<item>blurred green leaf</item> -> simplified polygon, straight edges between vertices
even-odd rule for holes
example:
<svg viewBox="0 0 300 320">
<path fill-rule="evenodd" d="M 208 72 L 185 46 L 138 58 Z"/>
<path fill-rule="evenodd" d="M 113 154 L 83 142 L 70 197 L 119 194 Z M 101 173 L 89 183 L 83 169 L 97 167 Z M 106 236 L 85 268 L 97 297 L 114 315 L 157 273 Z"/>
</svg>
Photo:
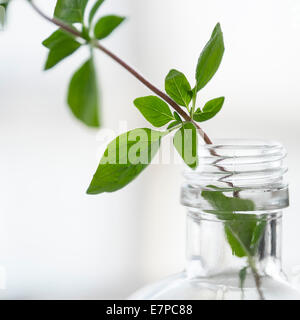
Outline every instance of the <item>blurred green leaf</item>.
<svg viewBox="0 0 300 320">
<path fill-rule="evenodd" d="M 197 153 L 198 139 L 197 131 L 195 127 L 192 123 L 184 123 L 182 127 L 176 132 L 173 139 L 173 143 L 176 149 L 186 164 L 193 169 L 197 168 L 198 162 L 198 157 Z"/>
<path fill-rule="evenodd" d="M 94 34 L 96 38 L 100 40 L 105 38 L 111 34 L 125 19 L 125 17 L 122 17 L 114 15 L 109 15 L 103 17 L 99 19 L 95 26 L 94 30 Z"/>
<path fill-rule="evenodd" d="M 207 102 L 204 107 L 202 111 L 199 109 L 197 109 L 195 113 L 193 115 L 193 119 L 198 122 L 203 122 L 208 120 L 214 117 L 221 109 L 224 103 L 225 98 L 223 97 L 218 97 L 220 98 L 213 99 Z"/>
<path fill-rule="evenodd" d="M 192 93 L 190 84 L 189 83 L 184 74 L 174 69 L 172 69 L 168 74 L 166 77 L 165 82 L 165 89 L 168 95 L 176 102 L 180 105 L 183 106 L 188 107 L 189 104 L 192 98 L 193 93 Z"/>
<path fill-rule="evenodd" d="M 219 22 L 215 27 L 212 34 L 210 39 L 204 48 L 199 57 L 197 66 L 196 71 L 196 83 L 197 81 L 196 87 L 198 91 L 204 87 L 211 79 L 219 68 L 224 52 L 224 46 L 223 35 Z"/>
<path fill-rule="evenodd" d="M 105 1 L 103 0 L 97 0 L 91 9 L 90 13 L 89 14 L 89 24 L 91 24 L 95 15 L 97 12 L 99 8 L 102 4 Z"/>
<path fill-rule="evenodd" d="M 9 2 L 9 0 L 4 0 L 0 1 L 0 31 L 3 28 L 6 22 L 7 10 Z"/>
<path fill-rule="evenodd" d="M 171 112 L 167 104 L 159 98 L 155 96 L 147 96 L 145 97 L 141 97 L 134 100 L 135 105 L 143 115 L 153 126 L 157 127 L 161 127 L 165 125 L 169 122 L 175 119 Z"/>
<path fill-rule="evenodd" d="M 59 29 L 53 33 L 50 37 L 43 41 L 43 45 L 50 50 L 48 56 L 44 69 L 47 70 L 51 68 L 70 55 L 76 51 L 81 45 L 80 43 L 75 40 L 73 36 Z"/>
<path fill-rule="evenodd" d="M 55 6 L 54 16 L 59 19 L 65 22 L 70 23 L 83 23 L 84 19 L 84 14 L 86 6 L 88 2 L 88 0 L 57 0 L 56 7 Z"/>
<path fill-rule="evenodd" d="M 5 15 L 6 11 L 4 7 L 5 6 L 0 5 L 0 27 L 3 27 L 5 22 Z"/>
<path fill-rule="evenodd" d="M 141 129 L 134 129 L 119 136 L 109 144 L 102 158 L 90 185 L 87 191 L 88 194 L 97 194 L 105 192 L 114 192 L 124 187 L 136 178 L 150 163 L 159 149 L 161 139 L 164 133 L 146 128 Z"/>
<path fill-rule="evenodd" d="M 99 118 L 98 91 L 96 75 L 94 63 L 92 58 L 90 58 L 76 71 L 72 78 L 69 86 L 68 95 L 68 103 L 74 115 L 80 120 L 88 126 L 93 127 L 100 127 Z"/>
</svg>

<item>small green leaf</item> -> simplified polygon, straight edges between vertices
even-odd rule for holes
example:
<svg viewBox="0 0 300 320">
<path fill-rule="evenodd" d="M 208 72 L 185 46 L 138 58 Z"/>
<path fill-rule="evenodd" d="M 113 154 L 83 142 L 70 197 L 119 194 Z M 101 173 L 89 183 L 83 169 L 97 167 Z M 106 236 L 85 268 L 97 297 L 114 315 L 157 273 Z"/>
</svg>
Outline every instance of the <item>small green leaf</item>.
<svg viewBox="0 0 300 320">
<path fill-rule="evenodd" d="M 224 227 L 228 242 L 230 244 L 233 254 L 239 257 L 244 257 L 249 255 L 247 254 L 255 255 L 261 237 L 264 232 L 266 223 L 264 219 L 251 214 L 240 214 L 235 212 L 250 212 L 255 210 L 254 202 L 251 200 L 234 197 L 228 197 L 219 191 L 202 191 L 202 197 L 209 202 L 214 209 L 217 210 L 217 217 L 226 222 Z"/>
<path fill-rule="evenodd" d="M 100 40 L 105 38 L 111 34 L 125 19 L 125 17 L 122 17 L 114 15 L 109 15 L 99 19 L 95 26 L 94 30 L 94 34 L 96 38 Z"/>
<path fill-rule="evenodd" d="M 193 95 L 190 84 L 189 83 L 184 74 L 174 69 L 172 69 L 168 74 L 165 80 L 165 89 L 168 95 L 176 102 L 180 105 L 183 106 L 188 107 Z"/>
<path fill-rule="evenodd" d="M 165 125 L 169 122 L 175 119 L 171 112 L 167 104 L 156 96 L 145 96 L 147 97 L 143 97 L 135 99 L 134 102 L 135 105 L 143 115 L 153 126 L 157 127 L 161 127 Z"/>
<path fill-rule="evenodd" d="M 74 39 L 70 34 L 66 33 L 60 29 L 53 33 L 50 37 L 43 41 L 43 45 L 50 50 L 48 56 L 44 69 L 47 70 L 51 68 L 70 55 L 76 51 L 81 45 L 81 44 Z"/>
<path fill-rule="evenodd" d="M 176 121 L 171 122 L 168 126 L 167 129 L 170 129 L 176 126 L 177 125 L 181 124 L 183 122 Z"/>
<path fill-rule="evenodd" d="M 6 22 L 7 10 L 9 4 L 9 0 L 4 0 L 0 1 L 0 30 L 2 30 Z"/>
<path fill-rule="evenodd" d="M 219 22 L 215 27 L 212 34 L 210 39 L 206 45 L 201 53 L 199 58 L 196 70 L 196 83 L 197 81 L 196 87 L 198 91 L 204 87 L 211 79 L 219 68 L 224 52 L 224 44 L 222 31 Z"/>
<path fill-rule="evenodd" d="M 56 7 L 55 6 L 54 16 L 59 19 L 65 22 L 70 23 L 83 23 L 85 9 L 88 2 L 88 0 L 57 0 Z"/>
<path fill-rule="evenodd" d="M 2 28 L 4 26 L 5 22 L 5 17 L 6 11 L 4 7 L 5 6 L 0 5 L 0 27 Z"/>
<path fill-rule="evenodd" d="M 220 97 L 209 101 L 206 103 L 202 111 L 199 109 L 197 109 L 193 116 L 193 119 L 198 122 L 203 122 L 208 120 L 214 117 L 221 109 L 224 103 L 225 98 L 224 97 Z"/>
<path fill-rule="evenodd" d="M 174 117 L 178 122 L 182 122 L 182 120 L 178 113 L 175 111 L 173 113 Z"/>
<path fill-rule="evenodd" d="M 95 127 L 99 127 L 98 102 L 98 91 L 96 75 L 94 63 L 92 58 L 90 58 L 76 71 L 72 78 L 69 86 L 68 95 L 68 103 L 74 115 L 80 120 L 88 126 Z"/>
<path fill-rule="evenodd" d="M 145 128 L 143 129 L 135 129 L 121 135 L 112 141 L 108 146 L 102 158 L 90 185 L 87 191 L 88 194 L 97 194 L 105 192 L 114 192 L 124 187 L 137 177 L 150 163 L 159 149 L 161 138 L 166 134 L 161 132 Z"/>
<path fill-rule="evenodd" d="M 89 14 L 89 24 L 91 24 L 95 15 L 99 8 L 102 4 L 105 1 L 103 0 L 97 0 L 91 9 L 91 10 Z"/>
<path fill-rule="evenodd" d="M 176 149 L 184 161 L 190 168 L 194 169 L 197 167 L 198 163 L 198 157 L 197 153 L 198 139 L 197 131 L 195 127 L 192 123 L 185 123 L 175 134 L 173 139 L 173 143 Z"/>
</svg>

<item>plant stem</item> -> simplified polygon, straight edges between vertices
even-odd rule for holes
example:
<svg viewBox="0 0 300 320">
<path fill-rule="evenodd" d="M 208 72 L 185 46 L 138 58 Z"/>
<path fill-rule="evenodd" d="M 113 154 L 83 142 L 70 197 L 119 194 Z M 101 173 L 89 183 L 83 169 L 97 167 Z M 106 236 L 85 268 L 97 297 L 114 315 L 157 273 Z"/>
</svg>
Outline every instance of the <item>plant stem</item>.
<svg viewBox="0 0 300 320">
<path fill-rule="evenodd" d="M 58 26 L 62 29 L 71 34 L 77 37 L 84 39 L 82 33 L 66 24 L 59 20 L 55 18 L 52 18 L 48 16 L 42 11 L 34 4 L 33 0 L 27 0 L 28 2 L 37 13 L 42 17 L 48 21 Z"/>
<path fill-rule="evenodd" d="M 196 88 L 194 88 L 193 91 L 192 105 L 191 110 L 191 117 L 193 117 L 195 109 L 196 104 L 197 94 Z"/>
<path fill-rule="evenodd" d="M 255 261 L 252 256 L 248 249 L 246 247 L 243 242 L 240 238 L 233 230 L 231 227 L 232 226 L 228 226 L 229 229 L 232 234 L 240 244 L 247 256 L 248 262 L 250 268 L 254 278 L 255 284 L 260 300 L 265 300 L 264 295 L 261 288 L 261 278 L 257 270 Z"/>
<path fill-rule="evenodd" d="M 208 136 L 198 124 L 171 98 L 151 83 L 144 77 L 134 69 L 116 55 L 109 50 L 103 46 L 96 40 L 93 40 L 89 43 L 103 52 L 124 68 L 136 78 L 153 92 L 164 100 L 188 122 L 192 122 L 197 129 L 198 132 L 203 139 L 206 144 L 212 144 L 212 142 Z M 56 25 L 65 31 L 73 35 L 82 39 L 87 40 L 82 33 L 74 29 L 56 18 L 52 18 L 48 16 L 37 7 L 32 0 L 27 0 L 34 10 L 41 16 L 48 21 Z"/>
</svg>

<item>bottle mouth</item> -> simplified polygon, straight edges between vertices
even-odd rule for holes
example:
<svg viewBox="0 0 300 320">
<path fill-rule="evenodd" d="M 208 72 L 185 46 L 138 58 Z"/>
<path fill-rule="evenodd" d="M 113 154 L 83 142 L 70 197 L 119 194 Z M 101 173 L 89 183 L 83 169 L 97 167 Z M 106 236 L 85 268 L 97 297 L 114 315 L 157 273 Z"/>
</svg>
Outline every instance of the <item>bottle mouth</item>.
<svg viewBox="0 0 300 320">
<path fill-rule="evenodd" d="M 208 145 L 199 145 L 199 162 L 205 164 L 213 164 L 217 161 L 227 165 L 227 166 L 246 165 L 252 165 L 264 163 L 271 163 L 275 161 L 282 160 L 286 157 L 287 153 L 281 143 L 275 141 L 253 140 L 237 139 L 233 140 L 225 139 L 216 140 L 216 143 Z"/>
<path fill-rule="evenodd" d="M 281 143 L 275 141 L 236 139 L 220 139 L 214 141 L 214 144 L 208 145 L 199 145 L 198 150 L 198 156 L 199 164 L 195 170 L 187 168 L 184 172 L 185 183 L 182 189 L 182 203 L 187 206 L 198 207 L 208 209 L 201 196 L 201 192 L 223 192 L 227 195 L 236 196 L 237 194 L 244 198 L 250 199 L 256 202 L 255 210 L 274 210 L 288 206 L 288 187 L 285 179 L 285 175 L 287 168 L 284 162 L 287 152 Z"/>
<path fill-rule="evenodd" d="M 284 161 L 287 154 L 286 150 L 279 142 L 259 140 L 253 140 L 237 139 L 233 140 L 225 139 L 221 139 L 210 145 L 199 145 L 198 152 L 199 166 L 194 170 L 186 169 L 183 174 L 187 182 L 200 183 L 201 185 L 208 182 L 225 183 L 227 182 L 239 185 L 243 182 L 248 184 L 248 188 L 252 185 L 263 184 L 282 178 L 287 171 Z"/>
</svg>

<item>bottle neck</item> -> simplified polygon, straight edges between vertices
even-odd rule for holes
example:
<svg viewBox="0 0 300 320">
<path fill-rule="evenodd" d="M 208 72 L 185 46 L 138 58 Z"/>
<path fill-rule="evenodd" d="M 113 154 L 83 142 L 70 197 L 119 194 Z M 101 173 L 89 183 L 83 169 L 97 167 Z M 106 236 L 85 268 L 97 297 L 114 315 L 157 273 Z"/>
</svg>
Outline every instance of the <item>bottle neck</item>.
<svg viewBox="0 0 300 320">
<path fill-rule="evenodd" d="M 254 260 L 257 271 L 262 275 L 269 275 L 281 277 L 281 225 L 282 223 L 280 211 L 266 215 L 259 219 L 253 215 L 247 217 L 238 214 L 234 220 L 222 220 L 211 214 L 201 213 L 197 210 L 189 210 L 187 216 L 187 223 L 186 270 L 189 278 L 216 276 L 226 273 L 234 273 L 238 272 L 249 265 L 249 256 Z M 242 229 L 246 224 L 252 228 L 249 233 L 253 239 L 247 239 L 247 229 L 244 228 L 240 236 L 243 241 L 252 251 L 248 256 L 241 251 L 237 243 L 233 240 L 229 231 L 236 230 L 242 225 Z M 257 239 L 254 240 L 256 234 Z"/>
</svg>

